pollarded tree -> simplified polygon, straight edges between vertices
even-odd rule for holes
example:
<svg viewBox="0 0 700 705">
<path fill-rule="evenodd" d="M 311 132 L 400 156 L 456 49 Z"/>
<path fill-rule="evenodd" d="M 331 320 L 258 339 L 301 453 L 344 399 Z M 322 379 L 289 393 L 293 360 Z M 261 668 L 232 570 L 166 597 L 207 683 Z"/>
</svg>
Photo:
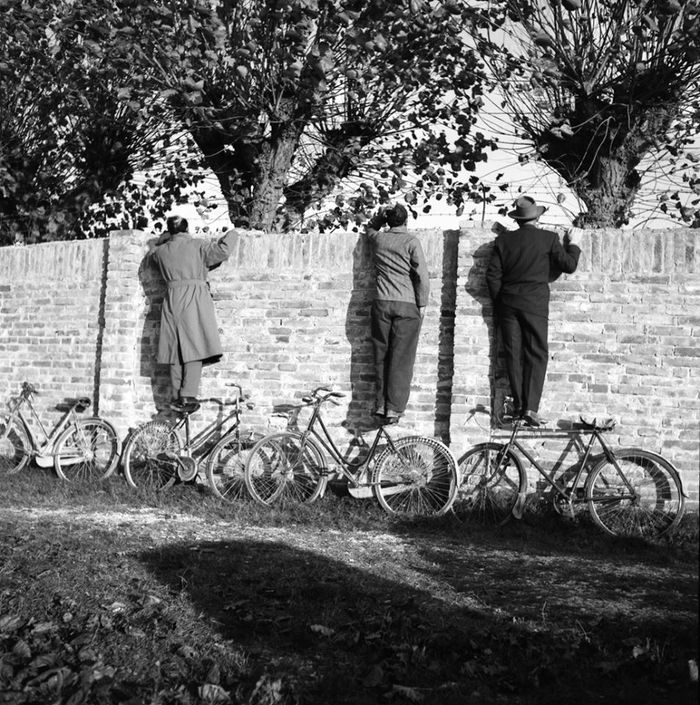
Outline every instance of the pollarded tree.
<svg viewBox="0 0 700 705">
<path fill-rule="evenodd" d="M 669 184 L 658 194 L 660 211 L 673 213 L 686 223 L 699 225 L 698 199 L 685 203 L 678 191 L 700 194 L 697 156 L 694 152 L 700 125 L 700 6 L 696 0 L 503 0 L 497 22 L 500 29 L 493 36 L 488 62 L 502 90 L 505 111 L 514 119 L 523 136 L 534 148 L 534 158 L 544 162 L 561 175 L 588 210 L 577 218 L 577 224 L 595 227 L 626 225 L 645 177 Z"/>
<path fill-rule="evenodd" d="M 168 168 L 166 194 L 156 194 L 158 186 L 149 190 L 149 200 L 133 181 L 136 169 L 155 164 L 155 145 L 162 144 L 160 124 L 153 121 L 138 103 L 128 103 L 126 86 L 132 85 L 137 74 L 132 66 L 133 43 L 126 34 L 118 36 L 111 30 L 109 3 L 66 0 L 37 0 L 32 3 L 15 0 L 0 1 L 0 35 L 0 245 L 15 242 L 81 238 L 105 229 L 104 220 L 118 210 L 129 214 L 123 225 L 136 225 L 140 218 L 166 208 L 189 177 L 181 170 L 176 178 Z M 114 202 L 100 208 L 106 198 Z"/>
<path fill-rule="evenodd" d="M 284 228 L 297 225 L 308 211 L 350 174 L 377 169 L 380 199 L 406 191 L 408 171 L 418 174 L 422 188 L 411 188 L 412 200 L 450 186 L 440 164 L 473 169 L 490 143 L 472 130 L 483 76 L 479 55 L 465 47 L 464 37 L 486 21 L 482 12 L 456 0 L 305 0 L 187 0 L 177 3 L 159 0 L 132 14 L 132 24 L 141 38 L 143 71 L 198 146 L 204 163 L 216 173 L 233 222 L 258 229 Z M 449 141 L 435 126 L 453 129 Z M 356 201 L 353 206 L 360 211 L 368 204 Z"/>
</svg>

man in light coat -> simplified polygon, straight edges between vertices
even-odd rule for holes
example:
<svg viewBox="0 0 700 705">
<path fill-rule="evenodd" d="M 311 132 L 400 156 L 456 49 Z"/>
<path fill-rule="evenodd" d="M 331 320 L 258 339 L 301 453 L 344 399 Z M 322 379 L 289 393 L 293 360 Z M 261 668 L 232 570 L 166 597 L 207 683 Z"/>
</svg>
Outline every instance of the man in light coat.
<svg viewBox="0 0 700 705">
<path fill-rule="evenodd" d="M 238 231 L 230 230 L 218 241 L 195 238 L 189 233 L 187 220 L 178 215 L 167 218 L 167 232 L 163 244 L 157 245 L 151 254 L 152 261 L 158 268 L 166 283 L 167 290 L 162 307 L 157 363 L 169 365 L 174 406 L 186 408 L 196 405 L 203 365 L 218 362 L 223 353 L 218 331 L 214 305 L 207 280 L 208 270 L 225 261 L 229 256 Z"/>
<path fill-rule="evenodd" d="M 367 231 L 372 251 L 376 277 L 376 293 L 371 312 L 371 334 L 375 355 L 376 402 L 375 413 L 381 423 L 396 423 L 403 414 L 408 401 L 420 330 L 429 295 L 429 275 L 422 247 L 417 237 L 406 230 L 407 210 L 397 203 L 392 208 L 380 210 L 367 224 Z M 385 225 L 389 226 L 387 230 L 381 230 Z"/>
<path fill-rule="evenodd" d="M 488 288 L 495 305 L 495 314 L 501 331 L 507 368 L 516 416 L 522 417 L 527 425 L 538 426 L 545 422 L 538 413 L 548 362 L 548 319 L 550 294 L 549 283 L 553 271 L 573 273 L 577 267 L 581 248 L 571 243 L 569 235 L 565 236 L 563 246 L 556 233 L 538 227 L 538 220 L 546 209 L 526 195 L 515 200 L 515 208 L 508 215 L 515 220 L 519 227 L 511 232 L 503 228 L 496 239 L 486 274 Z"/>
</svg>

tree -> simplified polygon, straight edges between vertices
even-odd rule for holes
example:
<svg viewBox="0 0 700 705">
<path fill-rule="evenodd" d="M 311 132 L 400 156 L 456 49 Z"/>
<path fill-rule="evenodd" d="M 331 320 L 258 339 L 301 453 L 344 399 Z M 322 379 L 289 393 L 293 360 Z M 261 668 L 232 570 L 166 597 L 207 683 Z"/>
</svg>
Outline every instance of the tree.
<svg viewBox="0 0 700 705">
<path fill-rule="evenodd" d="M 190 178 L 175 165 L 164 164 L 163 180 L 171 188 L 145 188 L 134 183 L 135 169 L 156 164 L 156 147 L 165 141 L 158 123 L 137 104 L 127 102 L 127 86 L 134 81 L 131 42 L 115 40 L 102 3 L 42 0 L 31 4 L 17 0 L 0 0 L 3 21 L 0 25 L 0 244 L 81 237 L 105 232 L 104 219 L 128 213 L 125 225 L 139 225 L 148 214 L 165 210 Z M 164 162 L 159 151 L 158 162 Z"/>
<path fill-rule="evenodd" d="M 486 23 L 486 13 L 455 0 L 155 0 L 146 4 L 133 0 L 39 0 L 31 5 L 20 0 L 0 0 L 0 8 L 10 14 L 0 33 L 4 117 L 0 161 L 0 212 L 8 230 L 28 220 L 44 231 L 41 237 L 63 237 L 94 225 L 97 203 L 138 213 L 148 209 L 144 188 L 133 185 L 137 169 L 160 167 L 166 149 L 184 129 L 198 153 L 144 185 L 163 207 L 196 182 L 202 166 L 214 172 L 235 224 L 264 229 L 295 227 L 350 174 L 362 179 L 361 197 L 339 200 L 331 218 L 346 224 L 352 215 L 360 221 L 375 203 L 403 194 L 416 208 L 422 199 L 444 194 L 457 205 L 467 198 L 483 198 L 473 179 L 462 184 L 454 175 L 463 167 L 472 172 L 492 143 L 473 129 L 480 100 L 483 66 L 476 51 L 465 48 L 464 37 Z"/>
<path fill-rule="evenodd" d="M 503 106 L 534 150 L 531 158 L 541 160 L 558 172 L 587 208 L 577 219 L 577 225 L 595 227 L 626 225 L 645 178 L 651 176 L 668 182 L 659 196 L 658 209 L 696 226 L 700 224 L 699 198 L 685 203 L 681 191 L 700 194 L 698 159 L 694 151 L 700 126 L 700 9 L 697 0 L 504 0 L 493 18 L 499 30 L 491 37 L 487 60 L 503 95 Z"/>
<path fill-rule="evenodd" d="M 363 184 L 364 197 L 340 204 L 335 214 L 342 220 L 348 217 L 346 205 L 360 214 L 376 200 L 404 193 L 414 204 L 440 190 L 449 190 L 452 200 L 482 196 L 470 183 L 456 187 L 440 165 L 473 170 L 490 143 L 481 134 L 472 134 L 484 71 L 476 51 L 466 49 L 462 36 L 485 23 L 485 14 L 455 0 L 236 0 L 189 0 L 175 4 L 163 1 L 151 3 L 150 18 L 138 29 L 152 32 L 157 17 L 159 40 L 148 45 L 142 38 L 140 56 L 153 84 L 199 148 L 203 162 L 216 174 L 234 224 L 264 229 L 293 227 L 343 179 L 352 174 L 375 174 Z M 455 137 L 448 140 L 439 128 L 451 128 Z M 410 171 L 416 175 L 413 185 L 406 179 Z"/>
</svg>

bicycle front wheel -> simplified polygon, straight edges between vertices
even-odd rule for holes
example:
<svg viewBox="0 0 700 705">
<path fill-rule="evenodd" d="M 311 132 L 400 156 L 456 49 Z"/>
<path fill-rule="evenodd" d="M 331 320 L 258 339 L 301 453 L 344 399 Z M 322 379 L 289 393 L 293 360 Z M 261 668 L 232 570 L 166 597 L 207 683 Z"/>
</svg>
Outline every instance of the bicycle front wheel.
<svg viewBox="0 0 700 705">
<path fill-rule="evenodd" d="M 591 515 L 598 526 L 611 535 L 656 538 L 668 533 L 678 525 L 683 515 L 685 501 L 680 478 L 675 468 L 666 460 L 657 454 L 637 449 L 625 449 L 614 452 L 614 462 L 605 458 L 595 466 L 587 478 L 586 487 L 586 497 Z"/>
<path fill-rule="evenodd" d="M 248 435 L 242 438 L 237 433 L 232 433 L 221 439 L 212 450 L 207 463 L 206 474 L 208 482 L 213 492 L 221 499 L 228 502 L 233 502 L 249 496 L 245 481 L 245 465 L 247 458 L 255 444 L 261 438 Z"/>
<path fill-rule="evenodd" d="M 122 458 L 124 475 L 127 482 L 131 487 L 152 490 L 164 490 L 174 485 L 177 475 L 177 462 L 173 459 L 182 451 L 182 442 L 180 437 L 170 424 L 164 421 L 151 421 L 136 429 L 127 441 Z"/>
<path fill-rule="evenodd" d="M 301 434 L 290 432 L 282 432 L 267 436 L 256 443 L 250 452 L 245 465 L 245 482 L 250 494 L 257 502 L 267 505 L 280 504 L 289 501 L 311 503 L 322 495 L 326 486 L 327 478 L 323 453 L 311 439 L 304 439 Z"/>
<path fill-rule="evenodd" d="M 457 488 L 457 466 L 452 454 L 444 444 L 436 439 L 424 437 L 406 437 L 393 441 L 385 450 L 377 461 L 374 469 L 372 482 L 376 498 L 384 510 L 391 514 L 406 514 L 430 516 L 441 515 L 449 510 L 454 500 Z"/>
<path fill-rule="evenodd" d="M 120 456 L 121 444 L 115 430 L 111 424 L 99 418 L 80 419 L 66 429 L 57 440 L 54 452 L 54 469 L 61 479 L 69 481 L 92 481 L 104 479 L 112 474 Z"/>
<path fill-rule="evenodd" d="M 5 419 L 0 419 L 0 476 L 11 475 L 18 473 L 27 466 L 31 457 L 30 450 L 30 442 L 24 429 L 11 418 L 9 420 Z"/>
<path fill-rule="evenodd" d="M 521 463 L 517 456 L 500 444 L 494 443 L 484 443 L 473 447 L 459 459 L 460 483 L 455 504 L 455 512 L 464 519 L 483 525 L 500 525 L 505 523 L 511 518 L 513 510 L 520 496 L 524 496 L 527 488 L 527 478 Z"/>
</svg>

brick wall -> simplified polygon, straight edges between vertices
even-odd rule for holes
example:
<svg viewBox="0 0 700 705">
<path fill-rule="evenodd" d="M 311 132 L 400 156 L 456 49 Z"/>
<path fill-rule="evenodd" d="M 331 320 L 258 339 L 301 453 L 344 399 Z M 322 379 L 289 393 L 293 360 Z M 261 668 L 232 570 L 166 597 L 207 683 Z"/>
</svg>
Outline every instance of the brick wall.
<svg viewBox="0 0 700 705">
<path fill-rule="evenodd" d="M 102 329 L 100 310 L 103 303 L 105 279 L 103 269 L 108 240 L 52 243 L 23 247 L 0 248 L 0 396 L 3 404 L 8 395 L 17 393 L 23 380 L 31 381 L 40 391 L 35 406 L 47 423 L 56 420 L 60 415 L 54 407 L 66 397 L 91 396 L 96 411 L 100 376 L 100 356 Z"/>
<path fill-rule="evenodd" d="M 551 285 L 550 324 L 550 360 L 540 411 L 554 425 L 565 426 L 580 417 L 616 418 L 619 426 L 608 436 L 613 446 L 640 447 L 666 455 L 682 471 L 685 487 L 697 504 L 700 438 L 700 236 L 697 231 L 596 231 L 572 233 L 583 251 L 576 274 L 565 275 Z M 451 432 L 454 447 L 465 448 L 490 436 L 503 437 L 503 432 L 491 429 L 483 414 L 471 412 L 479 405 L 489 408 L 503 398 L 508 386 L 492 319 L 492 308 L 485 285 L 484 274 L 491 248 L 488 233 L 464 231 L 459 252 Z M 529 446 L 534 455 L 558 463 L 562 469 L 573 465 L 577 455 L 561 456 L 561 441 L 533 432 Z"/>
<path fill-rule="evenodd" d="M 700 237 L 695 230 L 582 232 L 575 235 L 583 251 L 578 271 L 552 284 L 549 369 L 541 410 L 553 422 L 585 416 L 616 416 L 620 422 L 610 441 L 661 452 L 676 463 L 695 502 L 698 496 L 699 433 Z M 277 407 L 295 404 L 313 386 L 328 385 L 347 394 L 341 405 L 329 409 L 327 417 L 337 440 L 344 443 L 371 411 L 373 395 L 372 351 L 368 335 L 372 274 L 363 239 L 354 234 L 244 234 L 239 236 L 231 259 L 210 274 L 225 355 L 221 363 L 205 368 L 201 396 L 221 397 L 227 394 L 226 382 L 239 382 L 256 404 L 245 420 L 263 431 L 281 422 L 272 414 Z M 0 362 L 5 396 L 27 378 L 45 390 L 45 412 L 64 395 L 92 393 L 101 412 L 122 431 L 153 416 L 168 397 L 167 370 L 154 364 L 163 287 L 158 274 L 143 264 L 148 236 L 138 232 L 116 232 L 106 241 L 58 243 L 0 250 Z M 477 407 L 491 408 L 507 388 L 483 277 L 493 235 L 484 228 L 420 232 L 431 275 L 431 298 L 421 337 L 410 404 L 401 431 L 434 434 L 448 441 L 458 456 L 475 443 L 500 435 Z M 559 458 L 553 440 L 539 436 L 532 441 L 535 454 Z M 220 410 L 213 406 L 201 418 L 213 418 Z"/>
</svg>

